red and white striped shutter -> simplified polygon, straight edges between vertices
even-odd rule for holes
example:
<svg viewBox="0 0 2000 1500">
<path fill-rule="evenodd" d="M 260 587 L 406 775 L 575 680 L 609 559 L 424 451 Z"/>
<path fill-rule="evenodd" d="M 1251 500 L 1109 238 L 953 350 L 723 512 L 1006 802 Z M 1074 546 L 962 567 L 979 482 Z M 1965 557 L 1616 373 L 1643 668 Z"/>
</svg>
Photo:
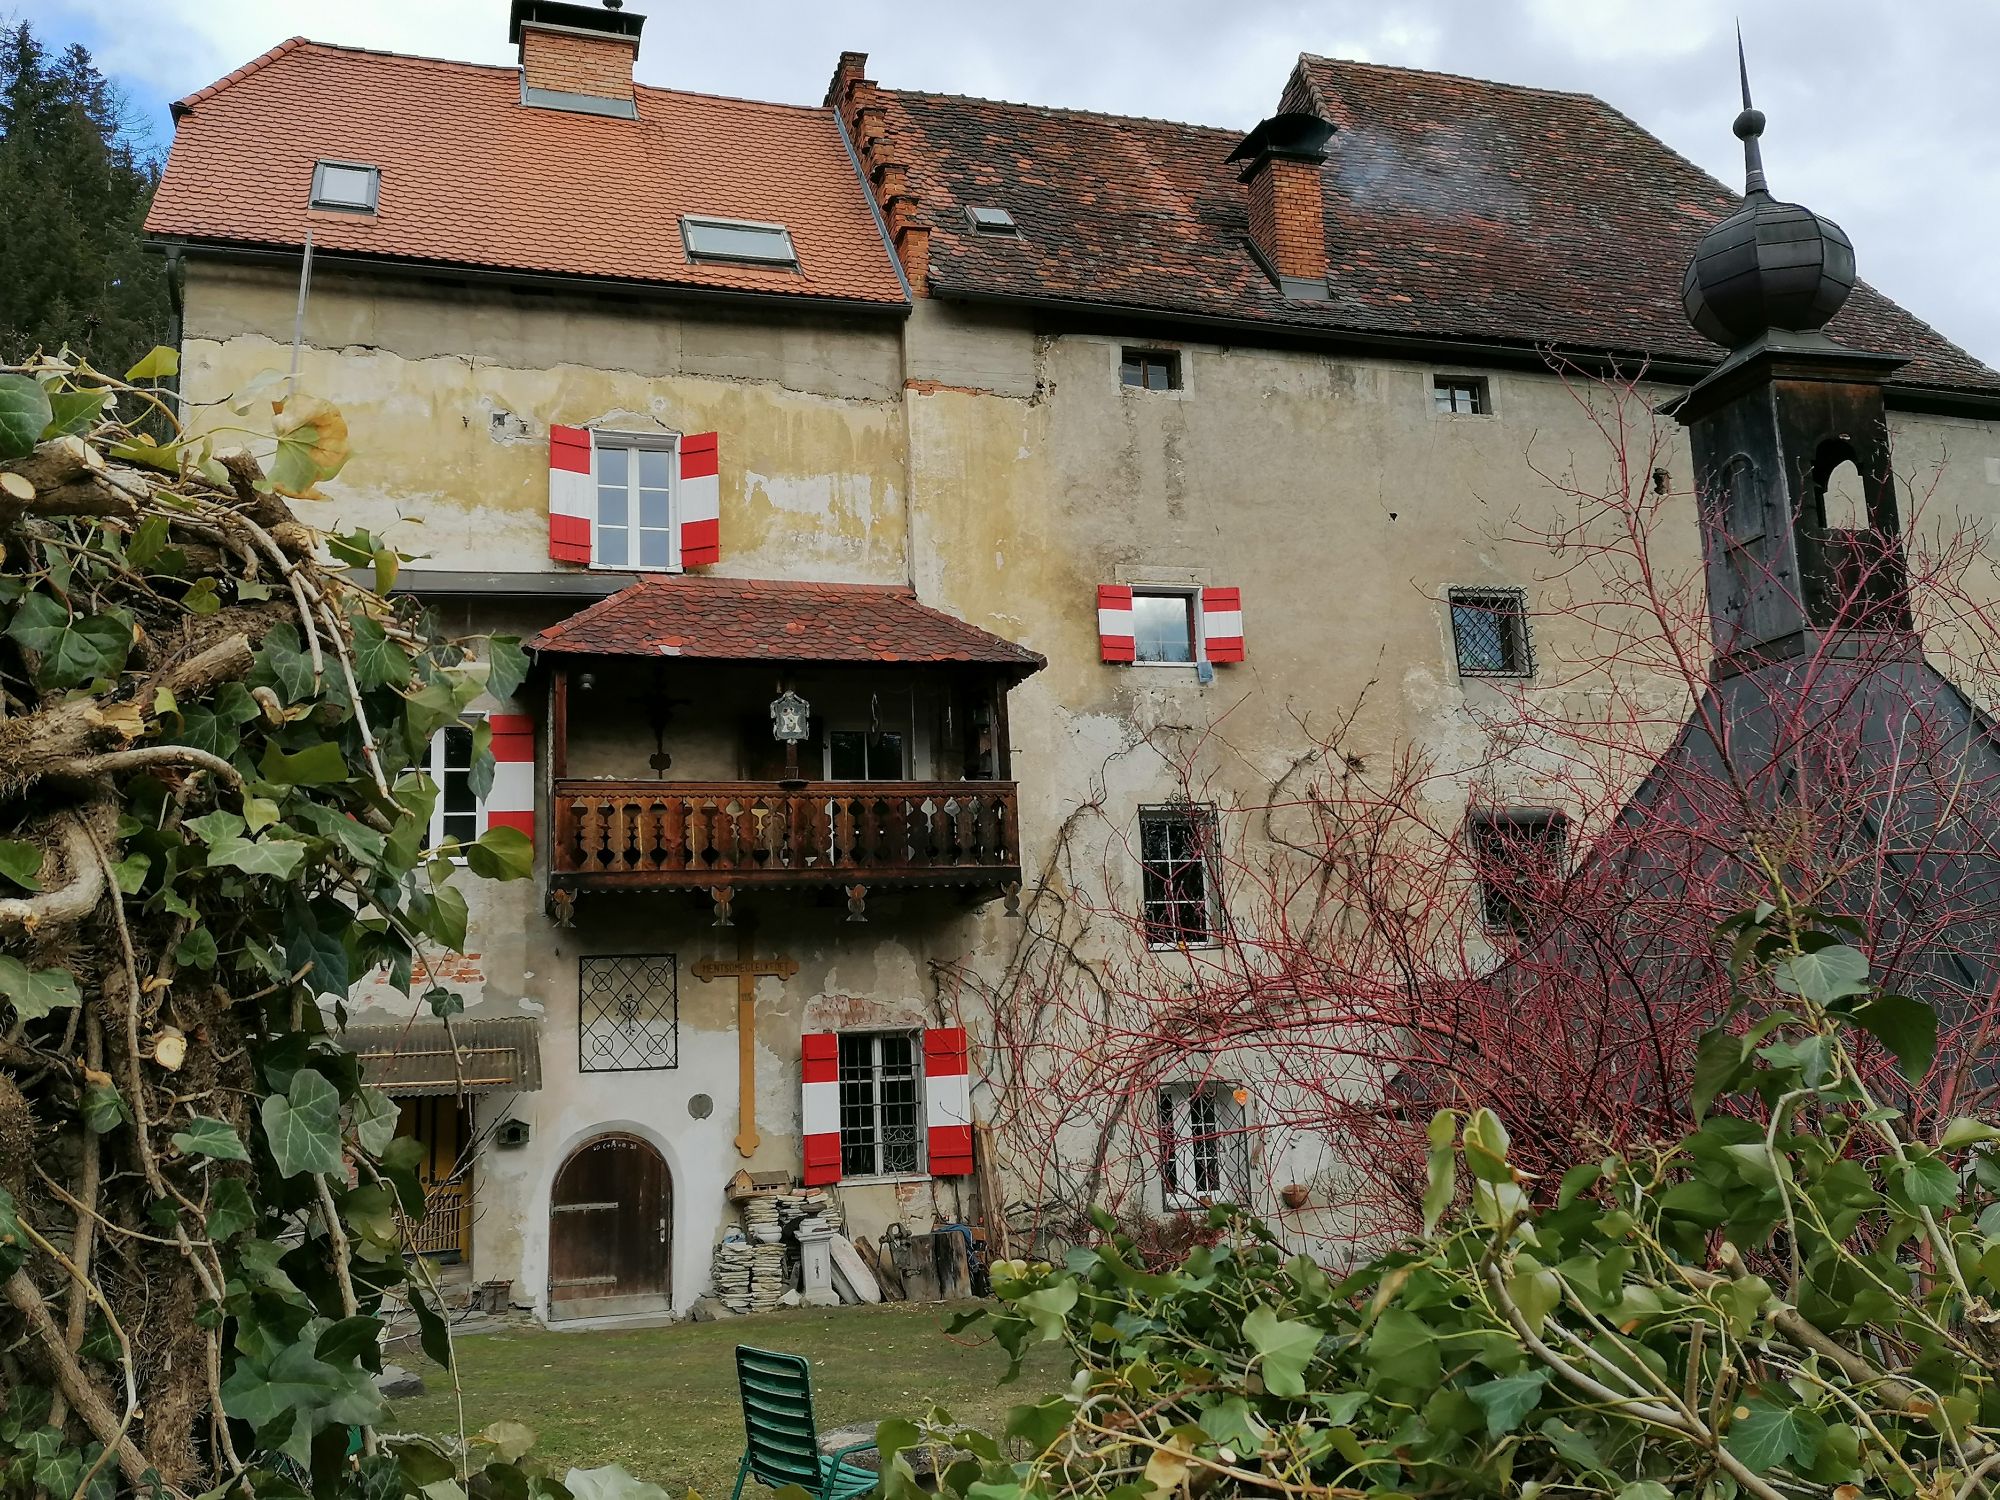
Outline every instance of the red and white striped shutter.
<svg viewBox="0 0 2000 1500">
<path fill-rule="evenodd" d="M 1208 661 L 1218 663 L 1242 662 L 1245 658 L 1240 590 L 1236 588 L 1206 587 L 1201 592 L 1203 636 Z"/>
<path fill-rule="evenodd" d="M 803 1183 L 810 1185 L 837 1183 L 841 1178 L 838 1083 L 838 1043 L 836 1033 L 809 1033 L 802 1035 L 802 1101 Z"/>
<path fill-rule="evenodd" d="M 924 1034 L 924 1090 L 928 1136 L 928 1165 L 931 1176 L 964 1176 L 973 1173 L 969 1064 L 967 1034 L 962 1027 L 927 1029 Z"/>
<path fill-rule="evenodd" d="M 534 841 L 536 824 L 534 758 L 534 728 L 531 716 L 497 713 L 488 716 L 495 767 L 493 783 L 485 804 L 487 827 L 512 827 Z"/>
<path fill-rule="evenodd" d="M 680 512 L 680 560 L 683 568 L 713 564 L 719 561 L 719 452 L 716 432 L 683 436 L 679 443 L 680 464 L 678 497 Z"/>
<path fill-rule="evenodd" d="M 588 429 L 551 424 L 549 444 L 549 556 L 560 561 L 589 564 L 591 557 L 591 519 L 593 511 L 592 438 Z"/>
<path fill-rule="evenodd" d="M 1105 662 L 1130 663 L 1136 660 L 1136 630 L 1133 608 L 1133 591 L 1128 585 L 1100 584 L 1097 591 L 1097 605 L 1101 658 Z"/>
</svg>

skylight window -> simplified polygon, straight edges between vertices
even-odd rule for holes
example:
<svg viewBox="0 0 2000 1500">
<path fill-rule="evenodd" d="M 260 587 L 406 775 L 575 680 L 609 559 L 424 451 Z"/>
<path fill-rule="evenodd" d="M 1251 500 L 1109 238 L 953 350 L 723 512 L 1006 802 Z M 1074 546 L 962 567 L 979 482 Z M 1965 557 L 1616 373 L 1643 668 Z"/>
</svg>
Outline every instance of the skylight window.
<svg viewBox="0 0 2000 1500">
<path fill-rule="evenodd" d="M 326 160 L 320 160 L 315 164 L 310 201 L 312 207 L 373 214 L 378 206 L 380 170 L 372 165 Z"/>
<path fill-rule="evenodd" d="M 686 251 L 691 261 L 716 262 L 797 267 L 797 256 L 789 233 L 784 225 L 706 217 L 683 216 L 680 221 Z"/>
<path fill-rule="evenodd" d="M 976 232 L 991 234 L 1012 235 L 1019 234 L 1018 225 L 1009 211 L 1001 207 L 986 205 L 967 205 L 966 212 L 968 219 Z"/>
</svg>

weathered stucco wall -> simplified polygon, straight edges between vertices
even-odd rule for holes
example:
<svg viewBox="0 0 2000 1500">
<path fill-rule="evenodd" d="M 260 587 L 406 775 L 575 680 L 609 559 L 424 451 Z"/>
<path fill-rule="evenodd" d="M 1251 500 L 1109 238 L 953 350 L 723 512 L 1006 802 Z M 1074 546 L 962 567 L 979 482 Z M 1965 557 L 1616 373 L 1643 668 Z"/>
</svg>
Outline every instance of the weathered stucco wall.
<svg viewBox="0 0 2000 1500">
<path fill-rule="evenodd" d="M 553 571 L 545 551 L 549 423 L 646 424 L 722 435 L 722 566 L 728 576 L 915 582 L 924 601 L 1047 654 L 1050 665 L 1011 695 L 1012 740 L 1026 868 L 1082 903 L 1137 908 L 1136 810 L 1186 789 L 1225 806 L 1260 806 L 1319 736 L 1378 765 L 1407 744 L 1436 759 L 1432 817 L 1452 827 L 1468 802 L 1545 804 L 1564 795 L 1549 747 L 1501 735 L 1512 687 L 1458 678 L 1444 593 L 1452 585 L 1523 587 L 1535 618 L 1538 677 L 1523 690 L 1552 710 L 1592 718 L 1607 700 L 1572 668 L 1601 650 L 1572 601 L 1597 597 L 1559 558 L 1520 539 L 1576 517 L 1549 475 L 1597 492 L 1615 483 L 1616 458 L 1576 391 L 1546 373 L 1490 370 L 1491 416 L 1437 416 L 1428 364 L 1180 342 L 1184 388 L 1156 393 L 1121 386 L 1117 336 L 1043 330 L 1024 318 L 920 302 L 906 330 L 323 275 L 315 283 L 300 384 L 342 407 L 358 454 L 310 518 L 384 529 L 440 570 Z M 511 1115 L 531 1123 L 529 1146 L 480 1158 L 477 1276 L 513 1278 L 527 1302 L 545 1299 L 548 1189 L 565 1155 L 594 1134 L 625 1128 L 659 1145 L 675 1179 L 674 1302 L 684 1308 L 701 1290 L 734 1170 L 798 1171 L 799 1037 L 806 1030 L 978 1020 L 950 973 L 1000 988 L 1027 932 L 995 904 L 970 912 L 940 893 L 871 896 L 866 925 L 850 924 L 833 896 L 741 896 L 757 950 L 795 957 L 801 973 L 760 990 L 757 1042 L 759 1153 L 746 1164 L 736 1153 L 734 986 L 692 979 L 698 959 L 734 957 L 736 940 L 694 896 L 583 897 L 571 931 L 544 915 L 539 884 L 472 884 L 473 955 L 460 978 L 473 1012 L 542 1017 L 544 1088 L 482 1103 L 482 1127 Z M 1241 587 L 1249 659 L 1201 682 L 1192 668 L 1114 667 L 1099 662 L 1094 588 L 1104 581 Z M 680 1067 L 650 1074 L 581 1073 L 577 1059 L 577 963 L 586 953 L 676 953 L 680 977 Z M 288 362 L 295 282 L 286 274 L 196 263 L 189 277 L 185 392 L 205 404 Z M 1898 459 L 1927 495 L 1924 515 L 1991 522 L 2000 496 L 2000 432 L 1991 424 L 1906 415 L 1897 419 Z M 576 774 L 642 776 L 652 747 L 639 679 L 605 673 L 594 701 L 579 704 Z M 738 775 L 741 719 L 773 685 L 751 671 L 737 688 L 680 708 L 668 739 L 678 777 Z M 1325 1244 L 1365 1228 L 1324 1212 L 1342 1169 L 1298 1132 L 1274 1129 L 1259 1142 L 1257 1209 L 1273 1211 L 1266 1183 L 1312 1186 L 1300 1238 Z M 846 1189 L 857 1228 L 959 1215 L 964 1183 L 922 1180 Z M 1670 482 L 1656 562 L 1669 577 L 1699 571 L 1686 446 L 1665 422 L 1659 460 Z M 1007 1196 L 1040 1202 L 1051 1156 L 1091 1154 L 1090 1140 L 1014 1140 Z M 457 629 L 533 631 L 572 607 L 553 598 L 543 606 L 448 606 Z M 1182 1076 L 1234 1077 L 1277 1094 L 1295 1086 L 1268 1057 L 1186 1057 Z M 1627 683 L 1662 741 L 1686 708 L 1678 683 Z M 1115 1149 L 1147 1171 L 1146 1101 L 1130 1098 Z M 1125 929 L 1100 923 L 1074 952 L 1086 964 L 1131 954 Z M 1151 970 L 1163 987 L 1175 983 L 1171 954 Z M 541 716 L 532 688 L 516 710 Z"/>
</svg>

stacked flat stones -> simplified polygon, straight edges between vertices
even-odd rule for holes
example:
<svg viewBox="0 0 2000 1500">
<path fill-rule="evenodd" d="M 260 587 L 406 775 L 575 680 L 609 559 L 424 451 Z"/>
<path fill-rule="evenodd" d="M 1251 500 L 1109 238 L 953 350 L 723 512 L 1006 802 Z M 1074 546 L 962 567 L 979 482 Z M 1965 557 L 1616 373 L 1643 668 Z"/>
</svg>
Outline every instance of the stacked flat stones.
<svg viewBox="0 0 2000 1500">
<path fill-rule="evenodd" d="M 818 1219 L 829 1229 L 837 1233 L 842 1230 L 844 1222 L 839 1205 L 822 1189 L 815 1187 L 778 1194 L 776 1207 L 785 1232 L 791 1235 L 804 1220 Z"/>
<path fill-rule="evenodd" d="M 785 1227 L 782 1218 L 778 1199 L 772 1196 L 757 1196 L 744 1199 L 741 1206 L 745 1234 L 750 1240 L 761 1245 L 777 1244 L 782 1241 Z"/>
<path fill-rule="evenodd" d="M 716 1246 L 712 1272 L 715 1299 L 734 1312 L 743 1313 L 751 1310 L 756 1248 L 740 1238 L 728 1238 Z"/>
</svg>

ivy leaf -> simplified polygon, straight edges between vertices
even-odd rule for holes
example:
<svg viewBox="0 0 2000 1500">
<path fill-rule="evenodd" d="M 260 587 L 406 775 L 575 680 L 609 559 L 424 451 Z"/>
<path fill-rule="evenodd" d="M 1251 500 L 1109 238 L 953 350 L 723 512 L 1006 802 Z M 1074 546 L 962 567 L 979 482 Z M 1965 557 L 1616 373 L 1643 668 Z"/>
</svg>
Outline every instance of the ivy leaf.
<svg viewBox="0 0 2000 1500">
<path fill-rule="evenodd" d="M 178 964 L 202 970 L 214 969 L 219 955 L 216 941 L 213 935 L 207 928 L 198 926 L 190 929 L 183 937 L 175 950 L 175 959 Z"/>
<path fill-rule="evenodd" d="M 453 1366 L 452 1349 L 446 1321 L 435 1299 L 426 1288 L 413 1284 L 408 1289 L 408 1302 L 418 1319 L 420 1334 L 420 1344 L 425 1354 L 441 1367 L 448 1370 Z"/>
<path fill-rule="evenodd" d="M 532 840 L 517 828 L 496 825 L 487 829 L 476 842 L 461 847 L 469 869 L 483 878 L 502 881 L 527 878 L 533 873 L 534 850 Z"/>
<path fill-rule="evenodd" d="M 19 887 L 33 893 L 42 890 L 39 874 L 43 858 L 42 851 L 32 843 L 18 840 L 0 839 L 0 875 Z"/>
<path fill-rule="evenodd" d="M 1901 1169 L 1901 1185 L 1910 1202 L 1917 1207 L 1937 1208 L 1947 1206 L 1956 1200 L 1959 1186 L 1957 1176 L 1947 1164 L 1934 1157 L 1923 1156 Z"/>
<path fill-rule="evenodd" d="M 1781 1406 L 1759 1395 L 1745 1402 L 1725 1438 L 1725 1446 L 1754 1473 L 1762 1473 L 1779 1464 L 1794 1460 L 1807 1461 L 1818 1451 L 1817 1433 L 1803 1422 L 1797 1408 Z"/>
<path fill-rule="evenodd" d="M 1382 1382 L 1424 1388 L 1434 1386 L 1441 1377 L 1442 1367 L 1434 1329 L 1404 1308 L 1392 1307 L 1381 1315 L 1363 1350 L 1363 1360 Z"/>
<path fill-rule="evenodd" d="M 241 836 L 246 826 L 243 818 L 235 813 L 219 809 L 198 817 L 184 820 L 182 827 L 193 833 L 206 844 L 213 846 L 220 840 Z"/>
<path fill-rule="evenodd" d="M 74 977 L 63 969 L 31 970 L 18 959 L 0 954 L 0 995 L 13 1005 L 20 1021 L 37 1020 L 54 1010 L 73 1008 L 80 1004 L 80 994 Z"/>
<path fill-rule="evenodd" d="M 1823 1006 L 1867 990 L 1868 961 L 1858 949 L 1842 944 L 1831 944 L 1813 951 L 1789 955 L 1772 964 L 1771 974 L 1775 986 L 1784 992 L 1799 995 Z"/>
<path fill-rule="evenodd" d="M 171 377 L 179 373 L 178 351 L 171 346 L 159 345 L 153 348 L 126 373 L 125 379 L 132 383 Z"/>
<path fill-rule="evenodd" d="M 639 1480 L 617 1463 L 591 1469 L 570 1468 L 563 1479 L 574 1500 L 669 1500 L 667 1492 L 658 1485 Z"/>
<path fill-rule="evenodd" d="M 1028 1318 L 1040 1342 L 1049 1342 L 1061 1337 L 1066 1316 L 1074 1307 L 1079 1297 L 1079 1286 L 1073 1276 L 1064 1279 L 1019 1299 L 1013 1305 Z"/>
<path fill-rule="evenodd" d="M 399 644 L 391 640 L 377 622 L 363 614 L 356 613 L 351 619 L 353 634 L 353 665 L 358 686 L 365 691 L 387 686 L 402 687 L 408 683 L 412 670 L 411 659 Z"/>
<path fill-rule="evenodd" d="M 230 1239 L 257 1223 L 256 1210 L 242 1181 L 232 1176 L 215 1180 L 206 1227 L 209 1238 L 217 1243 Z"/>
<path fill-rule="evenodd" d="M 200 1155 L 223 1161 L 249 1161 L 249 1156 L 236 1132 L 227 1122 L 210 1117 L 194 1117 L 185 1131 L 175 1133 L 171 1138 L 172 1144 L 184 1155 Z"/>
<path fill-rule="evenodd" d="M 130 621 L 120 610 L 74 619 L 63 605 L 46 594 L 34 593 L 22 600 L 8 628 L 8 635 L 40 657 L 39 677 L 48 686 L 62 688 L 116 674 L 122 667 L 132 640 Z"/>
<path fill-rule="evenodd" d="M 1498 1116 L 1490 1109 L 1482 1107 L 1471 1114 L 1464 1128 L 1462 1137 L 1467 1165 L 1482 1182 L 1513 1185 L 1516 1176 L 1507 1159 L 1510 1143 L 1508 1134 Z"/>
<path fill-rule="evenodd" d="M 437 1017 L 444 1019 L 462 1013 L 465 1007 L 462 995 L 440 986 L 431 988 L 426 991 L 423 998 Z"/>
<path fill-rule="evenodd" d="M 1525 1373 L 1494 1378 L 1469 1389 L 1469 1398 L 1486 1413 L 1488 1435 L 1497 1437 L 1516 1430 L 1528 1413 L 1539 1404 L 1548 1376 L 1545 1370 L 1534 1370 Z"/>
<path fill-rule="evenodd" d="M 1851 1020 L 1878 1039 L 1894 1056 L 1906 1078 L 1913 1082 L 1919 1081 L 1929 1069 L 1937 1048 L 1938 1018 L 1932 1007 L 1908 996 L 1884 994 L 1853 1011 Z"/>
<path fill-rule="evenodd" d="M 358 1093 L 354 1107 L 356 1134 L 363 1149 L 371 1156 L 379 1156 L 394 1138 L 400 1113 L 396 1103 L 378 1088 L 364 1087 Z"/>
<path fill-rule="evenodd" d="M 1698 1042 L 1690 1101 L 1693 1117 L 1699 1124 L 1716 1097 L 1729 1091 L 1738 1081 L 1749 1054 L 1749 1044 L 1745 1039 L 1722 1028 L 1716 1028 L 1703 1033 Z"/>
<path fill-rule="evenodd" d="M 1456 1113 L 1449 1109 L 1439 1109 L 1428 1126 L 1427 1185 L 1422 1200 L 1423 1234 L 1428 1237 L 1433 1233 L 1452 1201 L 1456 1185 L 1456 1154 L 1453 1147 L 1457 1126 Z"/>
<path fill-rule="evenodd" d="M 339 745 L 329 741 L 321 741 L 295 753 L 284 753 L 273 740 L 267 746 L 259 766 L 259 773 L 264 780 L 279 785 L 329 785 L 349 780 L 349 768 Z"/>
<path fill-rule="evenodd" d="M 48 394 L 38 381 L 24 375 L 0 374 L 0 459 L 16 459 L 30 455 L 53 418 Z"/>
<path fill-rule="evenodd" d="M 301 1069 L 294 1074 L 287 1095 L 267 1095 L 260 1104 L 260 1114 L 277 1168 L 285 1178 L 304 1173 L 338 1173 L 344 1168 L 340 1144 L 338 1091 L 322 1075 L 310 1069 Z"/>
<path fill-rule="evenodd" d="M 466 899 L 462 893 L 447 884 L 435 887 L 424 900 L 412 899 L 409 912 L 422 932 L 453 951 L 462 951 L 466 939 L 469 916 Z"/>
<path fill-rule="evenodd" d="M 277 839 L 255 841 L 230 835 L 216 841 L 209 849 L 208 864 L 211 868 L 226 867 L 238 869 L 247 874 L 270 876 L 288 880 L 304 858 L 307 846 L 301 842 Z"/>
<path fill-rule="evenodd" d="M 512 698 L 526 677 L 529 663 L 517 636 L 493 636 L 488 638 L 486 650 L 488 669 L 485 691 L 494 699 L 503 702 Z"/>
<path fill-rule="evenodd" d="M 371 1316 L 360 1315 L 341 1319 L 332 1323 L 319 1334 L 313 1353 L 316 1358 L 326 1363 L 337 1365 L 360 1361 L 371 1366 L 379 1363 L 381 1320 Z"/>
<path fill-rule="evenodd" d="M 84 433 L 94 426 L 110 393 L 104 390 L 64 391 L 58 390 L 47 393 L 52 416 L 40 435 L 43 442 L 56 437 Z"/>
<path fill-rule="evenodd" d="M 83 1102 L 83 1114 L 86 1125 L 100 1135 L 108 1135 L 130 1119 L 129 1110 L 118 1089 L 102 1074 L 86 1083 Z"/>
<path fill-rule="evenodd" d="M 292 625 L 278 625 L 266 633 L 261 642 L 251 680 L 251 686 L 271 686 L 288 706 L 312 697 L 317 692 L 311 659 Z"/>
<path fill-rule="evenodd" d="M 1305 1322 L 1281 1319 L 1269 1308 L 1259 1303 L 1245 1318 L 1242 1327 L 1245 1338 L 1259 1354 L 1266 1388 L 1274 1395 L 1290 1398 L 1305 1395 L 1303 1373 L 1311 1361 L 1320 1341 L 1321 1330 Z"/>
</svg>

